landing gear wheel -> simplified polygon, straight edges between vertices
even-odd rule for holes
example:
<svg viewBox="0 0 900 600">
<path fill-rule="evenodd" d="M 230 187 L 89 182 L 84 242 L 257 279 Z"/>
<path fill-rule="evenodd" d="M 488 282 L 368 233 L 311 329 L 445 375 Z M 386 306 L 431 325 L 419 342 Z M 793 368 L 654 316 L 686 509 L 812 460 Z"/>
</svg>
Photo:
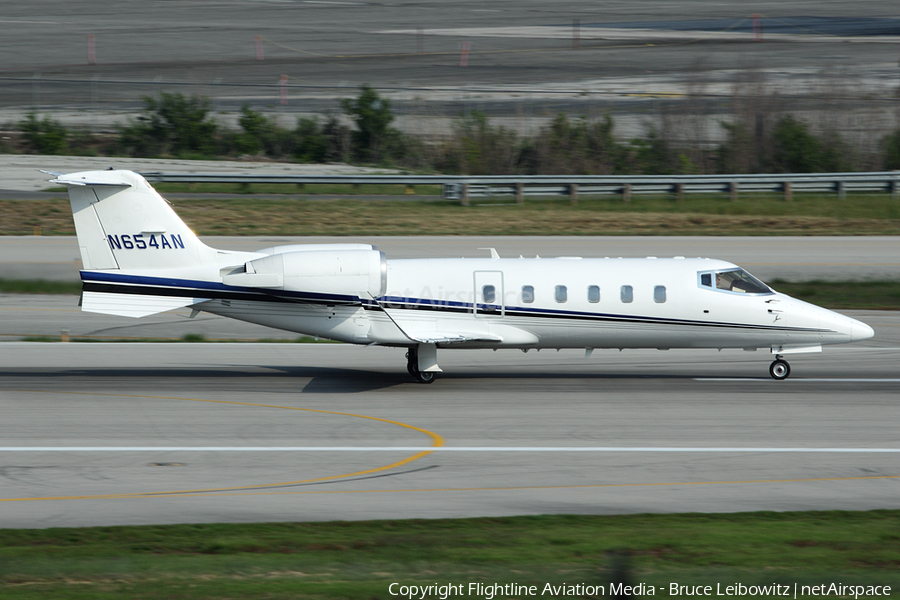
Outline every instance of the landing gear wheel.
<svg viewBox="0 0 900 600">
<path fill-rule="evenodd" d="M 407 369 L 411 377 L 418 379 L 417 375 L 418 369 L 417 365 L 418 359 L 417 353 L 416 349 L 412 348 L 407 351 L 406 355 L 407 361 Z"/>
<path fill-rule="evenodd" d="M 424 372 L 419 370 L 418 365 L 418 353 L 417 348 L 411 348 L 406 352 L 407 364 L 407 369 L 409 373 L 417 382 L 426 384 L 431 383 L 435 380 L 436 374 L 435 372 Z"/>
<path fill-rule="evenodd" d="M 415 376 L 416 380 L 420 383 L 427 384 L 431 383 L 435 380 L 436 374 L 435 372 L 429 372 L 417 371 Z"/>
<path fill-rule="evenodd" d="M 771 377 L 776 380 L 784 380 L 789 376 L 791 371 L 790 366 L 785 360 L 779 358 L 771 363 L 769 370 Z"/>
</svg>

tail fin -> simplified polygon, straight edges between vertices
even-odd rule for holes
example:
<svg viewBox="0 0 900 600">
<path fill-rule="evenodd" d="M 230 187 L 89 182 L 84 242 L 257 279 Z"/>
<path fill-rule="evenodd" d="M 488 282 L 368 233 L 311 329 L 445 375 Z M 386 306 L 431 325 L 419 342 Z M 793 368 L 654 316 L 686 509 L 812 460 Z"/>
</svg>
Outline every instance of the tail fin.
<svg viewBox="0 0 900 600">
<path fill-rule="evenodd" d="M 215 261 L 216 251 L 203 244 L 156 191 L 137 173 L 121 170 L 57 174 L 52 183 L 67 185 L 83 264 L 81 276 L 84 284 L 81 304 L 84 311 L 135 317 L 140 317 L 202 302 L 189 287 L 161 289 L 148 283 L 160 277 L 197 271 L 191 268 Z"/>
<path fill-rule="evenodd" d="M 84 270 L 135 270 L 185 267 L 200 264 L 208 259 L 211 249 L 204 245 L 176 214 L 165 200 L 136 172 L 120 170 L 82 172 L 60 175 L 51 182 L 67 186 L 75 222 Z"/>
</svg>

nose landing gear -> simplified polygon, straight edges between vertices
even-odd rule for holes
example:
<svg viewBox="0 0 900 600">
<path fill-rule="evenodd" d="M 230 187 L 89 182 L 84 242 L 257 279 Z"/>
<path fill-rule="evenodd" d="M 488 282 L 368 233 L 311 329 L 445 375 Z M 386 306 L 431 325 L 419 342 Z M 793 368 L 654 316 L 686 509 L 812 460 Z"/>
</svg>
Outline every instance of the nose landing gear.
<svg viewBox="0 0 900 600">
<path fill-rule="evenodd" d="M 780 381 L 785 379 L 789 376 L 791 371 L 789 363 L 782 358 L 781 355 L 776 355 L 776 360 L 772 362 L 769 368 L 769 371 L 772 378 Z"/>
</svg>

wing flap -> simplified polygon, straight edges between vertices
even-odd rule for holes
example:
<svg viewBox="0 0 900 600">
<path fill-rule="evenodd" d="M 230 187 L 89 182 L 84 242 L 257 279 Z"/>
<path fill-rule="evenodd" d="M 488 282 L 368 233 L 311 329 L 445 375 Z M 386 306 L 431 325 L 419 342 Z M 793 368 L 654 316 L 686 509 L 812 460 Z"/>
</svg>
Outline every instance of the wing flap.
<svg viewBox="0 0 900 600">
<path fill-rule="evenodd" d="M 499 343 L 504 340 L 501 336 L 485 332 L 442 332 L 433 330 L 421 331 L 415 331 L 416 324 L 410 323 L 403 325 L 375 298 L 370 294 L 371 298 L 381 309 L 388 318 L 404 336 L 411 341 L 422 344 L 448 344 L 472 342 L 488 342 Z"/>
<path fill-rule="evenodd" d="M 503 341 L 503 338 L 497 335 L 482 333 L 446 333 L 431 331 L 422 334 L 418 334 L 414 331 L 400 330 L 411 340 L 419 343 L 428 344 L 448 344 L 472 342 L 493 342 L 498 343 Z"/>
</svg>

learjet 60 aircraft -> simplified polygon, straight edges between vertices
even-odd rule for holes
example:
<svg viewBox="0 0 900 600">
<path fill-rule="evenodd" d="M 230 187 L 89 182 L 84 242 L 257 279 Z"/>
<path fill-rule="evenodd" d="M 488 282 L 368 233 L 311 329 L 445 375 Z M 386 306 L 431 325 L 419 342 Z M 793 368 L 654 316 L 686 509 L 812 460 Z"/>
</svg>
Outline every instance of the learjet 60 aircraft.
<svg viewBox="0 0 900 600">
<path fill-rule="evenodd" d="M 407 348 L 407 370 L 418 382 L 431 383 L 438 372 L 437 350 L 459 348 L 521 349 L 584 348 L 586 358 L 594 348 L 709 348 L 768 349 L 776 357 L 769 370 L 772 377 L 783 381 L 791 372 L 783 354 L 821 351 L 823 345 L 871 339 L 874 330 L 864 323 L 778 293 L 739 267 L 725 261 L 701 258 L 500 258 L 492 248 L 485 258 L 387 260 L 374 246 L 363 244 L 308 244 L 278 246 L 251 252 L 217 250 L 202 243 L 144 178 L 132 171 L 110 170 L 50 175 L 68 188 L 83 265 L 82 310 L 137 318 L 187 306 L 194 316 L 201 311 L 294 332 L 351 343 Z"/>
</svg>

